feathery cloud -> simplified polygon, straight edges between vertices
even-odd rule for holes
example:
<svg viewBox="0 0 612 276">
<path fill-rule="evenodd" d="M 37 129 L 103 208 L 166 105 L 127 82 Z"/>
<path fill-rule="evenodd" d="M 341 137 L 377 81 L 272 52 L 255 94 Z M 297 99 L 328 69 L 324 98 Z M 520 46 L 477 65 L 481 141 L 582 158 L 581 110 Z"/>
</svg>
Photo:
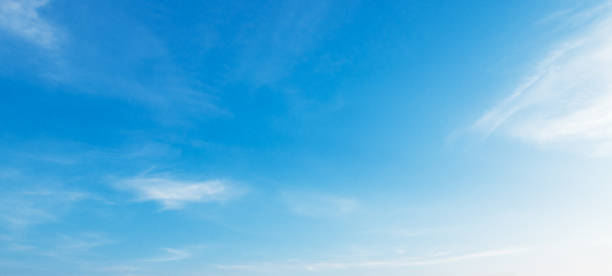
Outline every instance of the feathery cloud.
<svg viewBox="0 0 612 276">
<path fill-rule="evenodd" d="M 185 204 L 190 203 L 202 202 L 221 201 L 228 199 L 236 194 L 236 191 L 232 189 L 222 180 L 192 181 L 183 181 L 174 179 L 157 177 L 158 178 L 134 178 L 121 181 L 117 186 L 121 189 L 126 189 L 135 193 L 138 201 L 155 201 L 162 205 L 164 209 L 179 209 L 183 208 Z"/>
<path fill-rule="evenodd" d="M 610 1 L 605 4 L 577 15 L 572 15 L 572 18 L 582 18 L 581 22 L 586 22 L 574 37 L 565 41 L 561 46 L 549 53 L 547 58 L 539 63 L 533 75 L 517 86 L 516 90 L 506 99 L 486 113 L 474 123 L 473 129 L 489 135 L 496 130 L 524 141 L 548 148 L 561 148 L 586 154 L 604 156 L 612 154 L 612 90 L 612 17 L 612 6 Z M 591 20 L 583 19 L 587 14 Z"/>
</svg>

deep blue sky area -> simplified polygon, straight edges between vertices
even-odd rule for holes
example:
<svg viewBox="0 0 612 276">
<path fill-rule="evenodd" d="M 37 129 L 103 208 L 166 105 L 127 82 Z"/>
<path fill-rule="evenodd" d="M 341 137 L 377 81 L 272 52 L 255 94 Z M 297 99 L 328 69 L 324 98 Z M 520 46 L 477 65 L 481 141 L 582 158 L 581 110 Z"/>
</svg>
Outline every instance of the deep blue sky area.
<svg viewBox="0 0 612 276">
<path fill-rule="evenodd" d="M 375 276 L 610 275 L 612 251 L 610 190 L 612 153 L 612 1 L 110 1 L 0 0 L 0 275 L 141 275 L 216 275 Z"/>
</svg>

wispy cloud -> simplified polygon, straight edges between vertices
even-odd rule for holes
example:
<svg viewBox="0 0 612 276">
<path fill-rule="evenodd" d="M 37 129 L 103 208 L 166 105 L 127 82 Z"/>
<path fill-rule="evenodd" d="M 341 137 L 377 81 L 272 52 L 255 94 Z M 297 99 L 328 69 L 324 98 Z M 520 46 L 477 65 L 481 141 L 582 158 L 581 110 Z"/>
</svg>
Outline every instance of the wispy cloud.
<svg viewBox="0 0 612 276">
<path fill-rule="evenodd" d="M 544 147 L 562 148 L 592 155 L 612 155 L 612 90 L 612 36 L 612 6 L 609 1 L 604 4 L 579 14 L 566 15 L 573 21 L 580 17 L 581 26 L 577 34 L 549 53 L 545 59 L 539 62 L 534 73 L 518 86 L 510 96 L 486 113 L 474 123 L 472 128 L 488 135 L 496 131 L 500 131 L 518 139 Z M 584 19 L 587 15 L 589 20 Z"/>
<path fill-rule="evenodd" d="M 416 259 L 412 258 L 392 260 L 373 261 L 351 262 L 328 262 L 314 263 L 307 266 L 307 269 L 311 270 L 330 269 L 345 269 L 365 267 L 378 268 L 388 268 L 405 267 L 431 265 L 441 264 L 468 260 L 501 256 L 515 254 L 527 251 L 529 248 L 520 247 L 515 248 L 506 248 L 475 252 L 460 255 L 456 255 L 437 257 L 426 259 Z"/>
<path fill-rule="evenodd" d="M 144 260 L 147 262 L 165 262 L 176 261 L 188 258 L 192 255 L 188 252 L 189 251 L 170 248 L 163 248 L 163 249 L 166 253 L 164 256 L 158 257 L 152 259 Z"/>
<path fill-rule="evenodd" d="M 292 212 L 300 215 L 318 218 L 336 217 L 349 214 L 356 210 L 359 205 L 357 200 L 347 197 L 343 197 L 329 194 L 325 194 L 305 192 L 287 192 L 283 193 L 282 198 Z"/>
<path fill-rule="evenodd" d="M 0 221 L 4 221 L 4 224 L 12 229 L 22 229 L 26 227 L 56 220 L 60 214 L 64 212 L 74 204 L 80 201 L 91 199 L 96 200 L 102 200 L 90 194 L 81 192 L 59 190 L 39 189 L 32 189 L 34 190 L 20 191 L 16 192 L 8 191 L 0 197 Z"/>
<path fill-rule="evenodd" d="M 44 258 L 56 262 L 60 262 L 66 265 L 70 264 L 72 265 L 77 264 L 82 265 L 87 262 L 87 256 L 92 256 L 97 254 L 98 248 L 114 244 L 116 241 L 109 238 L 105 233 L 97 232 L 79 232 L 75 233 L 65 233 L 54 235 L 46 235 L 42 236 L 36 235 L 24 235 L 24 233 L 20 233 L 12 236 L 0 237 L 0 245 L 2 241 L 6 242 L 6 247 L 0 249 L 6 249 L 10 251 L 14 254 L 22 254 L 28 258 L 19 259 L 17 264 L 23 265 L 27 268 L 29 263 L 26 260 L 30 258 Z"/>
<path fill-rule="evenodd" d="M 238 36 L 237 41 L 241 46 L 237 67 L 235 73 L 239 78 L 249 80 L 254 86 L 261 86 L 270 85 L 282 79 L 291 73 L 293 68 L 299 61 L 303 55 L 307 54 L 310 50 L 315 49 L 319 38 L 316 31 L 321 32 L 330 9 L 330 3 L 319 2 L 287 1 L 268 9 L 261 9 L 262 13 L 260 18 L 255 23 L 249 22 Z M 272 10 L 273 14 L 269 14 Z"/>
<path fill-rule="evenodd" d="M 0 28 L 12 34 L 20 37 L 45 48 L 50 48 L 54 47 L 58 40 L 58 29 L 42 17 L 39 13 L 39 9 L 47 5 L 49 1 L 45 0 L 2 0 L 0 3 Z"/>
<path fill-rule="evenodd" d="M 439 254 L 429 257 L 424 258 L 418 257 L 413 257 L 394 259 L 368 260 L 342 261 L 324 261 L 304 262 L 296 261 L 285 263 L 265 263 L 251 264 L 229 265 L 219 265 L 218 269 L 229 270 L 264 271 L 272 269 L 297 270 L 308 270 L 312 271 L 331 270 L 362 269 L 368 268 L 373 269 L 398 268 L 434 265 L 450 263 L 503 256 L 517 254 L 529 251 L 530 247 L 510 247 L 455 255 L 443 254 Z"/>
<path fill-rule="evenodd" d="M 0 220 L 4 221 L 5 225 L 14 228 L 21 229 L 28 226 L 54 220 L 56 218 L 55 214 L 51 213 L 44 208 L 38 207 L 39 204 L 18 199 L 11 199 L 3 198 L 0 204 Z"/>
<path fill-rule="evenodd" d="M 151 109 L 158 117 L 159 121 L 170 124 L 183 123 L 186 118 L 199 118 L 205 115 L 230 115 L 229 111 L 223 109 L 215 104 L 217 99 L 210 93 L 214 90 L 199 80 L 186 77 L 188 74 L 172 59 L 166 42 L 144 25 L 131 17 L 122 15 L 117 9 L 99 10 L 95 8 L 109 8 L 103 4 L 96 3 L 87 8 L 62 10 L 62 17 L 74 18 L 77 13 L 78 28 L 62 22 L 50 22 L 55 10 L 47 9 L 51 6 L 49 0 L 0 0 L 0 35 L 20 39 L 38 46 L 31 49 L 9 49 L 11 54 L 3 57 L 7 68 L 12 69 L 27 66 L 26 74 L 33 74 L 52 85 L 62 84 L 67 91 L 81 93 L 92 94 L 121 99 L 128 102 L 136 102 Z M 105 28 L 100 29 L 94 20 L 103 20 L 111 31 Z M 143 74 L 143 63 L 155 69 L 149 74 Z M 100 14 L 113 14 L 113 20 L 108 21 Z M 6 47 L 21 47 L 21 45 L 9 45 Z"/>
<path fill-rule="evenodd" d="M 170 178 L 155 177 L 153 178 L 134 178 L 121 181 L 117 184 L 117 188 L 129 190 L 136 194 L 138 201 L 155 201 L 162 205 L 164 209 L 181 209 L 188 203 L 204 202 L 219 201 L 223 201 L 237 195 L 237 191 L 231 187 L 224 181 L 218 179 L 203 181 L 188 181 L 178 180 Z"/>
<path fill-rule="evenodd" d="M 129 273 L 132 273 L 139 272 L 143 270 L 142 268 L 130 265 L 112 265 L 108 266 L 104 266 L 99 268 L 95 268 L 92 270 L 97 271 L 116 273 L 123 273 L 120 275 L 133 275 Z"/>
<path fill-rule="evenodd" d="M 86 232 L 75 235 L 64 235 L 66 234 L 59 235 L 59 239 L 57 248 L 66 251 L 80 252 L 89 250 L 98 247 L 114 243 L 114 241 L 106 236 L 105 234 L 92 232 Z"/>
</svg>

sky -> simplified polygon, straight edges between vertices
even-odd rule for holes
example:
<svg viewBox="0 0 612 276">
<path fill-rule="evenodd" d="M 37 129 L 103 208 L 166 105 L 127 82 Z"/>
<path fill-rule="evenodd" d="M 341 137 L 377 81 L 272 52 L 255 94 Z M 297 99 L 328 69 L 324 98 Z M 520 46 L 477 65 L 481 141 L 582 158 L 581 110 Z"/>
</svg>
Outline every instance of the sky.
<svg viewBox="0 0 612 276">
<path fill-rule="evenodd" d="M 0 0 L 0 275 L 221 276 L 349 276 L 470 276 L 611 275 L 612 251 L 612 55 L 612 2 L 567 0 L 513 1 L 235 1 L 139 1 Z"/>
</svg>

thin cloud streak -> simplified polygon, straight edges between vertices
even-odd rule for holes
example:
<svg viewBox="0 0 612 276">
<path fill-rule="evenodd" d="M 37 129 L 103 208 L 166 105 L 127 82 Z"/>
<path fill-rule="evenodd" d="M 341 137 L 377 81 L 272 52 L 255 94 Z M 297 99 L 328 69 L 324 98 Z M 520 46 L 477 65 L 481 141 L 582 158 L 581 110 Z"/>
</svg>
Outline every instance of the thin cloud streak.
<svg viewBox="0 0 612 276">
<path fill-rule="evenodd" d="M 188 252 L 189 251 L 170 248 L 163 248 L 163 249 L 167 254 L 166 256 L 150 259 L 144 261 L 148 262 L 166 262 L 182 260 L 190 257 L 192 255 Z"/>
<path fill-rule="evenodd" d="M 460 255 L 449 255 L 443 254 L 428 258 L 409 258 L 378 260 L 343 261 L 337 262 L 315 262 L 277 263 L 243 264 L 235 265 L 218 265 L 217 268 L 225 270 L 264 271 L 268 269 L 303 270 L 316 271 L 329 270 L 364 269 L 368 268 L 373 269 L 398 268 L 434 265 L 458 262 L 471 260 L 504 256 L 523 253 L 528 251 L 532 248 L 526 247 L 511 247 L 477 252 Z"/>
<path fill-rule="evenodd" d="M 605 4 L 581 14 L 571 16 L 571 18 L 591 16 L 590 22 L 574 37 L 565 41 L 561 46 L 549 53 L 547 57 L 539 63 L 533 75 L 517 86 L 516 90 L 506 99 L 486 113 L 473 124 L 472 129 L 487 136 L 498 131 L 515 138 L 546 148 L 560 148 L 589 155 L 604 156 L 612 154 L 612 112 L 612 77 L 612 39 L 609 35 L 612 31 L 612 8 L 609 1 Z"/>
<path fill-rule="evenodd" d="M 462 255 L 458 255 L 440 258 L 436 258 L 420 260 L 408 259 L 375 261 L 371 261 L 347 263 L 316 263 L 306 267 L 310 270 L 329 269 L 345 269 L 365 267 L 376 268 L 391 268 L 404 267 L 419 266 L 432 265 L 456 262 L 468 260 L 501 256 L 515 254 L 524 252 L 528 250 L 528 248 L 517 247 L 519 248 L 507 248 L 477 252 Z"/>
</svg>

